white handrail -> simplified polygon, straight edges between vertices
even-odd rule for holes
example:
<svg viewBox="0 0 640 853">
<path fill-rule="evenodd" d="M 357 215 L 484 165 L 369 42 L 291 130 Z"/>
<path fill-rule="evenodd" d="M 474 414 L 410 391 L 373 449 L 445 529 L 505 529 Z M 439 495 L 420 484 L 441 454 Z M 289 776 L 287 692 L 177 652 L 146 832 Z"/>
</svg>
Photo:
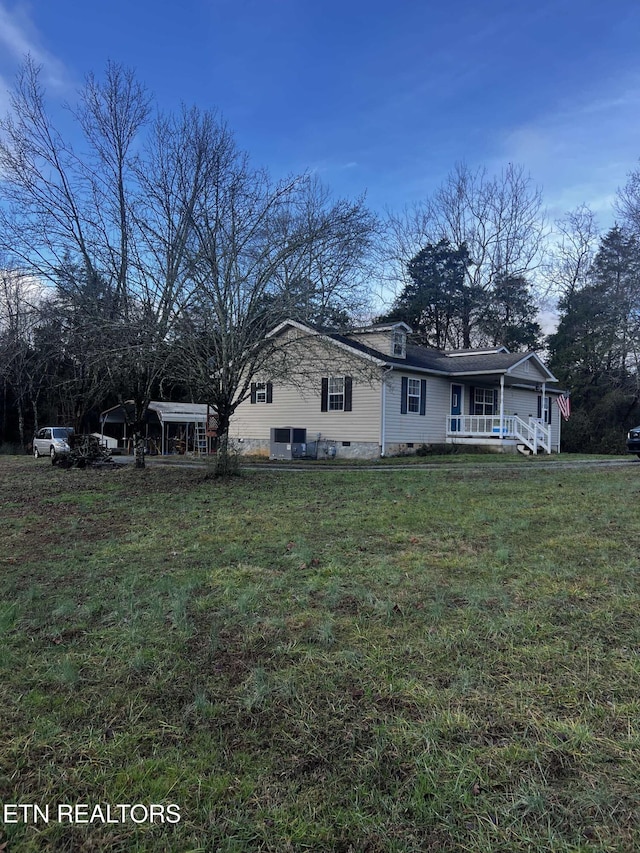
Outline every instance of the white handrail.
<svg viewBox="0 0 640 853">
<path fill-rule="evenodd" d="M 540 446 L 549 454 L 551 453 L 551 435 L 550 427 L 547 427 L 537 419 L 530 418 L 527 423 L 517 416 L 514 416 L 514 435 L 531 449 L 536 455 Z"/>
<path fill-rule="evenodd" d="M 528 422 L 515 415 L 503 416 L 502 423 L 499 415 L 447 415 L 446 427 L 448 436 L 473 437 L 514 438 L 523 443 L 536 455 L 539 447 L 551 454 L 551 432 L 550 428 L 537 419 L 530 418 Z"/>
</svg>

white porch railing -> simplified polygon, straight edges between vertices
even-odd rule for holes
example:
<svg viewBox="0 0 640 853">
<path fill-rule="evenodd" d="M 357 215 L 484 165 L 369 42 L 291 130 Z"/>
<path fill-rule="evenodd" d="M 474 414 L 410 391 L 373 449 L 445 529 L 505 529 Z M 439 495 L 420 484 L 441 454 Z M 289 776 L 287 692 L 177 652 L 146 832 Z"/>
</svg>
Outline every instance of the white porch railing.
<svg viewBox="0 0 640 853">
<path fill-rule="evenodd" d="M 525 444 L 536 454 L 539 448 L 542 448 L 547 454 L 551 454 L 551 428 L 538 419 L 530 418 L 527 422 L 514 415 L 514 434 L 516 438 Z"/>
<path fill-rule="evenodd" d="M 528 423 L 516 415 L 503 416 L 495 415 L 452 415 L 447 417 L 446 431 L 448 438 L 473 438 L 514 439 L 524 444 L 536 455 L 540 448 L 550 455 L 551 451 L 551 434 L 550 427 L 545 425 L 539 419 L 529 418 Z"/>
</svg>

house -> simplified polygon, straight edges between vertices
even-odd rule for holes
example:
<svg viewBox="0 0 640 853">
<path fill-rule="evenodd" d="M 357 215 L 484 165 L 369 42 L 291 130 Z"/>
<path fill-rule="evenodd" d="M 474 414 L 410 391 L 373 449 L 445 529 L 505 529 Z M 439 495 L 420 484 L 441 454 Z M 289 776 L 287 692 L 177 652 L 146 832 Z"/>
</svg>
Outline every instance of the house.
<svg viewBox="0 0 640 853">
<path fill-rule="evenodd" d="M 536 353 L 511 353 L 504 347 L 450 351 L 440 351 L 410 344 L 411 328 L 402 322 L 378 324 L 342 334 L 323 332 L 289 319 L 268 333 L 274 351 L 267 370 L 251 384 L 251 395 L 238 406 L 230 424 L 230 437 L 236 440 L 244 453 L 291 455 L 291 446 L 310 455 L 364 458 L 401 454 L 426 445 L 474 445 L 499 451 L 560 452 L 560 412 L 554 401 L 560 393 L 553 386 L 558 382 Z"/>
</svg>

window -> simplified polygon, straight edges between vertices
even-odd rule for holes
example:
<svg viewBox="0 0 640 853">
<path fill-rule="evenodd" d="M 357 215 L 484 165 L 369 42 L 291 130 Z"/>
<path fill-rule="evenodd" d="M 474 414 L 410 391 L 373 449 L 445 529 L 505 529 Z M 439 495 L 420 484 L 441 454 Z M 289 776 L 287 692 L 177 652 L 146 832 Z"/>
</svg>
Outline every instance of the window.
<svg viewBox="0 0 640 853">
<path fill-rule="evenodd" d="M 66 441 L 71 433 L 73 433 L 73 429 L 63 428 L 54 428 L 51 432 L 54 439 L 61 439 Z M 52 437 L 49 435 L 45 437 Z"/>
<path fill-rule="evenodd" d="M 407 402 L 407 411 L 413 413 L 418 413 L 420 410 L 420 380 L 416 379 L 408 379 Z"/>
<path fill-rule="evenodd" d="M 543 405 L 543 396 L 539 394 L 537 407 L 538 407 L 537 417 L 545 424 L 551 424 L 552 420 L 551 399 L 548 395 L 545 395 L 544 400 L 544 408 Z"/>
<path fill-rule="evenodd" d="M 406 334 L 400 330 L 394 330 L 392 334 L 392 355 L 395 357 L 406 358 Z"/>
<path fill-rule="evenodd" d="M 268 403 L 273 403 L 273 387 L 271 382 L 256 382 L 251 383 L 250 394 L 250 398 L 251 404 Z"/>
<path fill-rule="evenodd" d="M 496 414 L 496 399 L 497 393 L 495 389 L 487 388 L 474 388 L 473 415 L 492 415 Z"/>
<path fill-rule="evenodd" d="M 425 379 L 418 379 L 406 377 L 401 377 L 401 414 L 405 414 L 409 413 L 422 415 L 426 415 L 426 390 L 427 384 Z"/>
<path fill-rule="evenodd" d="M 342 411 L 344 408 L 344 377 L 329 377 L 328 394 L 328 411 Z"/>
<path fill-rule="evenodd" d="M 321 411 L 325 412 L 330 411 L 334 412 L 341 411 L 347 412 L 352 410 L 352 377 L 348 376 L 341 376 L 339 377 L 326 377 L 322 379 L 321 388 Z"/>
</svg>

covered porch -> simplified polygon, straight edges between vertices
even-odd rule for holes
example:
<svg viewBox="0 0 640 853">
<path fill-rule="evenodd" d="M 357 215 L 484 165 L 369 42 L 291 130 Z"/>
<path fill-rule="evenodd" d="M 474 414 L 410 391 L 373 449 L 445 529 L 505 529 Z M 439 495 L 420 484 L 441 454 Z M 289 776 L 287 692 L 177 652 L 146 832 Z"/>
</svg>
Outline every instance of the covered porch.
<svg viewBox="0 0 640 853">
<path fill-rule="evenodd" d="M 551 400 L 545 382 L 523 382 L 521 377 L 510 377 L 506 371 L 498 376 L 479 375 L 466 379 L 464 383 L 451 383 L 451 412 L 446 418 L 446 443 L 484 447 L 498 451 L 518 451 L 526 455 L 553 452 L 552 417 Z M 555 447 L 559 450 L 559 433 Z"/>
</svg>

